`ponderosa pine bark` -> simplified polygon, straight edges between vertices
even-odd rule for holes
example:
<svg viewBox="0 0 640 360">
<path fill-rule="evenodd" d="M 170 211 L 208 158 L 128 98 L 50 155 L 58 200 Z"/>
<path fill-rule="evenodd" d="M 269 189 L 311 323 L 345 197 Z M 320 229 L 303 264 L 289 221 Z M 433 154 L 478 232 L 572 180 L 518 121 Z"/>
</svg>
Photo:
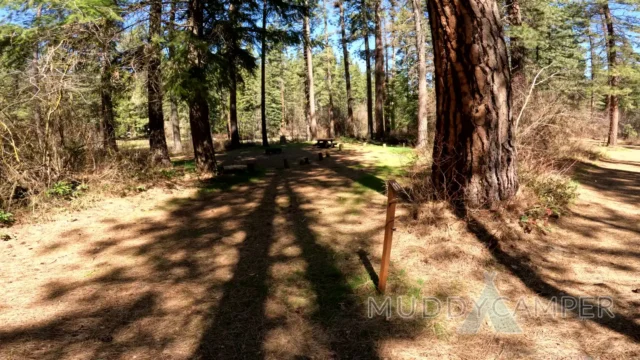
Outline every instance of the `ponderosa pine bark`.
<svg viewBox="0 0 640 360">
<path fill-rule="evenodd" d="M 412 0 L 415 27 L 416 41 L 416 48 L 418 55 L 418 112 L 417 117 L 418 130 L 417 147 L 423 147 L 427 145 L 428 137 L 427 100 L 426 58 L 425 39 L 422 24 L 422 0 Z"/>
<path fill-rule="evenodd" d="M 604 17 L 606 24 L 607 35 L 606 44 L 608 67 L 608 80 L 611 93 L 608 96 L 609 117 L 610 123 L 607 146 L 617 146 L 617 139 L 619 116 L 619 98 L 615 91 L 617 90 L 619 83 L 619 78 L 617 74 L 617 64 L 616 35 L 610 9 L 607 2 L 603 3 L 601 11 Z"/>
<path fill-rule="evenodd" d="M 148 111 L 150 136 L 149 140 L 152 164 L 167 166 L 171 164 L 167 147 L 164 126 L 162 85 L 160 65 L 161 51 L 159 44 L 157 42 L 159 37 L 162 36 L 161 22 L 162 12 L 162 4 L 161 0 L 153 0 L 150 2 L 149 21 L 149 29 L 147 69 Z"/>
<path fill-rule="evenodd" d="M 432 181 L 437 193 L 455 202 L 461 201 L 468 207 L 490 207 L 498 201 L 512 197 L 518 190 L 514 125 L 511 112 L 511 98 L 509 65 L 500 14 L 496 0 L 473 0 L 461 2 L 446 0 L 428 0 L 428 6 L 435 60 L 435 81 L 437 105 L 436 133 L 433 154 Z"/>
<path fill-rule="evenodd" d="M 189 0 L 188 7 L 188 25 L 191 31 L 193 42 L 190 46 L 190 66 L 189 73 L 191 76 L 190 82 L 192 92 L 188 98 L 189 110 L 189 116 L 195 159 L 197 169 L 202 172 L 216 172 L 216 162 L 209 120 L 209 109 L 206 97 L 208 90 L 205 68 L 203 62 L 204 61 L 203 46 L 198 46 L 203 40 L 203 24 L 204 12 L 202 0 Z"/>
<path fill-rule="evenodd" d="M 381 12 L 381 0 L 375 0 L 374 6 L 375 24 L 375 89 L 376 93 L 375 108 L 376 138 L 381 141 L 384 137 L 384 109 L 385 87 L 384 55 L 383 50 L 382 35 Z"/>
<path fill-rule="evenodd" d="M 361 7 L 363 22 L 362 30 L 363 32 L 363 37 L 365 45 L 365 60 L 366 68 L 367 114 L 368 137 L 372 140 L 374 136 L 373 109 L 372 78 L 371 80 L 371 59 L 369 39 L 369 31 L 368 10 L 367 0 L 361 0 Z"/>
<path fill-rule="evenodd" d="M 304 52 L 306 76 L 307 96 L 307 106 L 310 136 L 312 140 L 317 139 L 317 123 L 315 107 L 315 95 L 313 73 L 312 53 L 311 48 L 309 13 L 311 11 L 309 7 L 309 1 L 307 0 L 305 2 L 306 9 L 303 18 L 303 28 Z"/>
<path fill-rule="evenodd" d="M 335 3 L 338 6 L 339 10 L 341 33 L 341 41 L 343 53 L 343 61 L 344 65 L 345 81 L 347 100 L 347 125 L 350 129 L 348 131 L 350 135 L 355 136 L 357 135 L 357 131 L 353 117 L 353 104 L 354 100 L 352 96 L 351 82 L 349 64 L 349 59 L 348 44 L 346 32 L 345 16 L 344 11 L 343 1 L 339 0 Z"/>
</svg>

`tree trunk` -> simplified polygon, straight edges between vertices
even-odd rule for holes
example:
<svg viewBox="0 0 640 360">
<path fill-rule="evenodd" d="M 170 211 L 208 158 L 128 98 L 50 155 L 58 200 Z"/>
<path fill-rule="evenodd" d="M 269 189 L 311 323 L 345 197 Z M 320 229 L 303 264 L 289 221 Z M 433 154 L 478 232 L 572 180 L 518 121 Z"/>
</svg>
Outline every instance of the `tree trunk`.
<svg viewBox="0 0 640 360">
<path fill-rule="evenodd" d="M 238 44 L 233 27 L 236 23 L 237 13 L 237 9 L 234 3 L 230 2 L 228 10 L 229 14 L 229 28 L 225 30 L 230 37 L 226 55 L 228 63 L 229 85 L 229 124 L 231 135 L 231 147 L 236 148 L 240 146 L 240 142 L 237 113 L 237 86 L 238 76 L 235 58 Z"/>
<path fill-rule="evenodd" d="M 351 81 L 350 77 L 348 43 L 347 39 L 344 9 L 342 1 L 338 1 L 337 4 L 339 8 L 341 33 L 341 39 L 343 54 L 343 60 L 344 66 L 347 101 L 347 125 L 349 128 L 348 133 L 352 136 L 357 136 L 357 129 L 353 117 L 353 102 L 354 100 L 352 96 Z"/>
<path fill-rule="evenodd" d="M 591 79 L 590 100 L 590 119 L 593 119 L 594 110 L 595 96 L 595 88 L 596 84 L 595 81 L 596 75 L 595 64 L 594 62 L 596 58 L 594 43 L 593 35 L 589 29 L 588 36 L 590 52 L 590 65 L 591 69 L 590 74 Z"/>
<path fill-rule="evenodd" d="M 611 92 L 608 97 L 609 116 L 610 124 L 607 146 L 617 146 L 617 139 L 619 116 L 619 98 L 615 91 L 617 90 L 619 82 L 619 78 L 617 74 L 617 64 L 616 36 L 609 5 L 605 2 L 602 6 L 601 11 L 605 19 L 607 31 L 607 53 L 609 78 L 608 80 Z"/>
<path fill-rule="evenodd" d="M 148 55 L 147 72 L 148 79 L 147 83 L 148 95 L 148 111 L 150 135 L 149 140 L 152 164 L 167 166 L 171 164 L 167 147 L 164 127 L 163 106 L 162 83 L 160 65 L 161 50 L 157 38 L 162 36 L 161 22 L 162 12 L 162 4 L 161 0 L 154 0 L 150 2 L 149 23 Z"/>
<path fill-rule="evenodd" d="M 311 37 L 309 18 L 310 9 L 306 8 L 303 20 L 304 53 L 306 68 L 306 80 L 308 88 L 307 96 L 310 138 L 313 140 L 317 138 L 317 122 L 315 108 L 315 101 L 314 86 L 311 42 L 310 35 Z M 309 1 L 305 0 L 305 6 L 309 7 Z"/>
<path fill-rule="evenodd" d="M 493 206 L 497 201 L 511 198 L 518 190 L 514 125 L 511 112 L 510 74 L 506 48 L 498 7 L 495 1 L 472 0 L 465 2 L 451 2 L 447 0 L 427 0 L 434 48 L 437 107 L 436 134 L 433 154 L 432 181 L 437 193 L 454 202 L 462 201 L 468 207 Z"/>
<path fill-rule="evenodd" d="M 395 88 L 396 46 L 397 39 L 396 32 L 396 4 L 395 0 L 390 1 L 391 6 L 391 10 L 390 14 L 392 23 L 391 38 L 391 56 L 389 76 L 389 88 L 393 90 L 388 91 L 387 95 L 389 99 L 390 105 L 389 103 L 390 113 L 389 115 L 390 119 L 390 125 L 392 129 L 396 129 L 395 93 L 393 89 Z"/>
<path fill-rule="evenodd" d="M 189 98 L 189 116 L 195 159 L 197 170 L 203 172 L 216 172 L 216 162 L 209 120 L 209 112 L 208 103 L 206 97 L 208 90 L 205 68 L 203 61 L 204 55 L 201 48 L 192 44 L 190 48 L 190 54 L 191 68 L 189 73 L 192 77 L 190 82 L 195 85 Z M 194 39 L 201 41 L 203 37 L 203 5 L 202 0 L 189 0 L 188 9 L 188 25 L 190 28 Z"/>
<path fill-rule="evenodd" d="M 174 153 L 182 153 L 183 149 L 180 132 L 180 126 L 178 112 L 178 105 L 176 96 L 174 94 L 170 94 L 169 98 L 170 106 L 170 122 L 172 127 L 173 147 Z M 169 36 L 171 42 L 175 41 L 175 23 L 177 0 L 172 0 L 170 13 Z M 169 45 L 169 57 L 173 59 L 175 52 L 174 44 Z"/>
<path fill-rule="evenodd" d="M 332 64 L 331 57 L 329 53 L 330 49 L 329 37 L 328 32 L 328 14 L 327 1 L 325 0 L 323 1 L 324 9 L 324 31 L 325 49 L 326 75 L 328 94 L 329 107 L 328 110 L 329 122 L 328 137 L 333 138 L 335 135 L 335 125 L 333 104 L 332 89 Z"/>
<path fill-rule="evenodd" d="M 367 91 L 367 115 L 368 137 L 372 140 L 374 136 L 373 113 L 373 104 L 372 100 L 373 96 L 372 91 L 371 66 L 371 59 L 369 39 L 369 28 L 367 0 L 361 0 L 361 8 L 363 20 L 363 35 L 365 46 L 366 81 Z"/>
<path fill-rule="evenodd" d="M 381 0 L 375 0 L 375 86 L 376 94 L 375 109 L 376 131 L 376 138 L 380 140 L 384 139 L 384 98 L 385 88 L 384 55 L 383 51 L 381 17 Z"/>
<path fill-rule="evenodd" d="M 111 50 L 114 45 L 112 41 L 107 40 L 102 53 L 100 76 L 101 82 L 100 90 L 101 94 L 101 110 L 102 120 L 103 142 L 103 147 L 107 150 L 114 151 L 118 151 L 115 134 L 115 124 L 112 97 L 112 84 L 111 61 Z M 111 21 L 107 20 L 106 28 L 111 29 Z"/>
<path fill-rule="evenodd" d="M 284 81 L 285 73 L 284 65 L 285 65 L 284 51 L 280 51 L 280 80 L 279 78 L 280 86 L 281 113 L 280 133 L 280 137 L 285 136 L 286 124 L 286 111 L 285 90 L 285 79 Z M 293 132 L 289 135 L 293 138 Z"/>
<path fill-rule="evenodd" d="M 417 117 L 418 131 L 417 146 L 422 147 L 426 146 L 428 141 L 427 96 L 426 63 L 426 59 L 425 40 L 422 25 L 422 20 L 423 16 L 422 11 L 422 0 L 412 0 L 416 38 L 416 48 L 418 55 L 418 119 Z"/>
<path fill-rule="evenodd" d="M 512 93 L 517 96 L 525 90 L 526 86 L 525 61 L 525 52 L 526 50 L 519 37 L 512 34 L 510 38 L 511 69 L 512 79 L 511 85 L 512 87 Z M 519 0 L 507 0 L 506 3 L 508 15 L 508 20 L 511 28 L 518 27 L 522 25 L 521 9 L 520 8 Z"/>
<path fill-rule="evenodd" d="M 388 33 L 389 33 L 386 18 L 383 12 L 382 19 L 382 30 L 383 34 L 382 38 L 383 42 L 384 76 L 384 88 L 385 90 L 383 102 L 384 113 L 384 131 L 385 137 L 389 137 L 391 129 L 390 122 L 390 118 L 388 115 L 388 103 L 389 97 L 388 93 L 389 75 L 389 59 L 387 39 Z"/>
<path fill-rule="evenodd" d="M 267 133 L 266 112 L 266 54 L 267 50 L 266 45 L 266 33 L 267 11 L 267 0 L 263 0 L 262 36 L 261 41 L 261 106 L 262 144 L 265 148 L 269 146 Z"/>
<path fill-rule="evenodd" d="M 229 92 L 229 120 L 231 136 L 231 147 L 235 148 L 240 145 L 240 140 L 238 127 L 237 110 L 237 77 L 235 65 L 234 63 L 230 63 L 229 66 L 230 85 Z"/>
</svg>

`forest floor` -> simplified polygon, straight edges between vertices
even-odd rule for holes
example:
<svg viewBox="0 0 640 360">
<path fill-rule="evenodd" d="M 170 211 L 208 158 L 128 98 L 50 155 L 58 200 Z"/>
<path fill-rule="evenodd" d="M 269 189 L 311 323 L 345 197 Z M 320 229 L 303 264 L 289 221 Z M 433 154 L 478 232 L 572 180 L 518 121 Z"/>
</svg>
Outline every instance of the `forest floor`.
<svg viewBox="0 0 640 360">
<path fill-rule="evenodd" d="M 409 206 L 399 205 L 387 294 L 405 304 L 410 297 L 435 297 L 441 301 L 444 310 L 434 317 L 367 316 L 368 298 L 383 301 L 374 284 L 380 263 L 385 215 L 384 179 L 402 174 L 402 169 L 413 160 L 412 149 L 349 145 L 342 151 L 330 149 L 331 157 L 318 162 L 317 151 L 305 145 L 286 147 L 283 155 L 265 156 L 249 148 L 224 155 L 226 164 L 252 159 L 264 170 L 254 175 L 225 176 L 189 187 L 169 189 L 153 188 L 132 197 L 107 199 L 88 209 L 57 215 L 49 222 L 16 225 L 8 231 L 13 237 L 0 242 L 0 359 L 228 359 L 232 358 L 315 359 L 516 358 L 598 357 L 609 358 L 640 358 L 640 147 L 623 147 L 609 152 L 606 160 L 576 163 L 575 172 L 581 194 L 568 215 L 561 218 L 546 235 L 539 231 L 523 232 L 516 214 L 482 211 L 457 215 L 441 202 L 424 205 L 419 220 L 414 220 Z M 485 272 L 496 272 L 495 285 L 509 309 L 514 310 L 520 334 L 497 333 L 488 317 L 476 335 L 463 335 L 458 332 L 472 303 L 485 289 Z M 577 318 L 568 299 L 578 301 L 588 296 L 585 303 L 614 316 Z M 290 158 L 291 169 L 282 169 L 282 156 Z M 298 157 L 309 157 L 311 165 L 298 165 Z M 611 297 L 613 308 L 603 303 L 598 297 Z"/>
</svg>

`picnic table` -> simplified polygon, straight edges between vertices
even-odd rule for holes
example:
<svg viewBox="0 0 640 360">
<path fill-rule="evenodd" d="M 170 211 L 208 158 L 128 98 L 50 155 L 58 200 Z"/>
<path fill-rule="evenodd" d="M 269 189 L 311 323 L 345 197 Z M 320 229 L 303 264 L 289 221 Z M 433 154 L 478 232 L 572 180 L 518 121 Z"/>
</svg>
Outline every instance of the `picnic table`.
<svg viewBox="0 0 640 360">
<path fill-rule="evenodd" d="M 319 138 L 321 139 L 317 139 L 317 143 L 315 145 L 316 147 L 325 148 L 334 147 L 336 146 L 335 139 L 333 138 Z"/>
</svg>

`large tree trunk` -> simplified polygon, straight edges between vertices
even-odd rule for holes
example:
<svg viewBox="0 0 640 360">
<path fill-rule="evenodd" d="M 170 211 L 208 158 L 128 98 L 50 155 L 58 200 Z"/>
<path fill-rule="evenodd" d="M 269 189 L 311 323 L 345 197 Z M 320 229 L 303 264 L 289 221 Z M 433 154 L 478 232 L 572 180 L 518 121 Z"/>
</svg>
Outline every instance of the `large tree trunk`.
<svg viewBox="0 0 640 360">
<path fill-rule="evenodd" d="M 461 201 L 469 207 L 491 206 L 498 201 L 511 198 L 518 190 L 514 125 L 511 113 L 510 72 L 500 15 L 496 2 L 492 0 L 472 0 L 465 2 L 451 2 L 447 0 L 428 0 L 429 16 L 431 26 L 435 59 L 435 73 L 437 104 L 436 134 L 433 155 L 432 177 L 433 185 L 439 194 L 455 202 Z"/>
<path fill-rule="evenodd" d="M 263 10 L 261 42 L 261 108 L 262 144 L 265 148 L 269 146 L 267 133 L 266 112 L 266 54 L 267 50 L 266 45 L 266 33 L 267 11 L 267 0 L 263 0 Z"/>
<path fill-rule="evenodd" d="M 617 142 L 617 138 L 619 117 L 619 97 L 614 93 L 617 89 L 619 82 L 619 78 L 617 74 L 617 61 L 616 38 L 615 30 L 613 24 L 611 13 L 608 3 L 605 2 L 602 6 L 601 11 L 605 19 L 607 31 L 607 53 L 609 78 L 608 80 L 611 93 L 608 97 L 609 116 L 610 124 L 608 139 L 608 146 L 616 146 Z"/>
<path fill-rule="evenodd" d="M 201 48 L 191 44 L 190 53 L 191 68 L 189 72 L 192 76 L 191 83 L 195 85 L 189 98 L 189 116 L 195 159 L 197 169 L 202 172 L 216 172 L 216 162 L 209 120 L 209 110 L 206 95 L 208 91 L 205 69 L 203 62 L 204 55 Z M 188 23 L 192 33 L 192 37 L 198 40 L 202 40 L 203 36 L 203 5 L 202 0 L 189 0 L 188 9 L 189 18 Z"/>
<path fill-rule="evenodd" d="M 525 62 L 525 48 L 519 37 L 512 34 L 510 38 L 511 69 L 512 79 L 511 85 L 513 94 L 517 95 L 523 92 L 526 87 Z M 522 20 L 519 0 L 507 0 L 506 3 L 509 23 L 511 27 L 520 27 L 522 24 Z"/>
<path fill-rule="evenodd" d="M 381 12 L 381 0 L 375 0 L 375 88 L 376 94 L 375 109 L 376 131 L 376 138 L 380 140 L 384 138 L 384 110 L 385 86 L 384 57 L 382 39 Z"/>
<path fill-rule="evenodd" d="M 312 140 L 317 138 L 317 123 L 315 107 L 314 78 L 313 80 L 313 69 L 310 33 L 309 13 L 311 10 L 307 8 L 304 15 L 303 20 L 304 53 L 306 68 L 306 81 L 308 89 L 307 94 L 307 104 L 310 136 Z M 304 5 L 309 6 L 309 1 L 306 0 Z"/>
<path fill-rule="evenodd" d="M 115 134 L 115 124 L 112 97 L 112 81 L 111 58 L 111 52 L 114 45 L 112 41 L 107 40 L 102 53 L 100 74 L 101 84 L 100 88 L 101 96 L 101 111 L 102 121 L 103 143 L 104 148 L 111 151 L 118 151 Z M 108 19 L 106 27 L 108 30 L 112 26 L 110 21 Z"/>
<path fill-rule="evenodd" d="M 373 113 L 373 101 L 371 71 L 371 58 L 369 40 L 369 31 L 368 10 L 367 0 L 361 0 L 361 8 L 363 20 L 363 28 L 362 28 L 365 47 L 366 80 L 367 92 L 367 115 L 368 137 L 372 140 L 374 136 Z"/>
<path fill-rule="evenodd" d="M 149 23 L 148 55 L 147 72 L 148 79 L 147 83 L 148 95 L 148 111 L 150 135 L 149 140 L 152 164 L 158 164 L 166 166 L 171 164 L 167 147 L 164 128 L 163 106 L 162 83 L 160 65 L 161 50 L 157 38 L 162 36 L 161 22 L 162 12 L 162 4 L 161 0 L 154 0 L 150 2 Z"/>
<path fill-rule="evenodd" d="M 327 4 L 326 0 L 324 0 L 324 31 L 325 49 L 326 75 L 328 94 L 329 106 L 328 110 L 329 122 L 328 137 L 333 138 L 335 135 L 335 125 L 333 104 L 332 87 L 332 64 L 331 57 L 329 53 L 330 47 L 328 31 L 328 11 Z"/>
<path fill-rule="evenodd" d="M 422 11 L 422 0 L 412 0 L 416 38 L 416 48 L 418 55 L 418 117 L 417 121 L 418 125 L 418 133 L 417 146 L 422 147 L 426 146 L 428 141 L 427 96 L 426 63 L 425 39 L 422 26 L 422 20 L 423 16 Z"/>
<path fill-rule="evenodd" d="M 174 153 L 181 153 L 183 149 L 180 132 L 180 126 L 178 112 L 178 105 L 176 96 L 174 94 L 170 94 L 169 98 L 170 106 L 170 122 L 172 127 L 173 147 Z M 169 36 L 171 42 L 175 41 L 175 23 L 177 0 L 172 0 L 170 13 Z M 169 45 L 169 57 L 173 59 L 175 51 L 174 45 Z"/>
<path fill-rule="evenodd" d="M 347 126 L 349 127 L 348 132 L 352 136 L 357 136 L 357 129 L 353 117 L 353 102 L 354 100 L 352 96 L 351 81 L 350 77 L 348 44 L 346 32 L 345 16 L 344 11 L 343 3 L 341 0 L 337 2 L 339 9 L 341 33 L 341 39 L 343 54 L 343 59 L 345 75 L 345 80 L 347 100 Z"/>
</svg>

